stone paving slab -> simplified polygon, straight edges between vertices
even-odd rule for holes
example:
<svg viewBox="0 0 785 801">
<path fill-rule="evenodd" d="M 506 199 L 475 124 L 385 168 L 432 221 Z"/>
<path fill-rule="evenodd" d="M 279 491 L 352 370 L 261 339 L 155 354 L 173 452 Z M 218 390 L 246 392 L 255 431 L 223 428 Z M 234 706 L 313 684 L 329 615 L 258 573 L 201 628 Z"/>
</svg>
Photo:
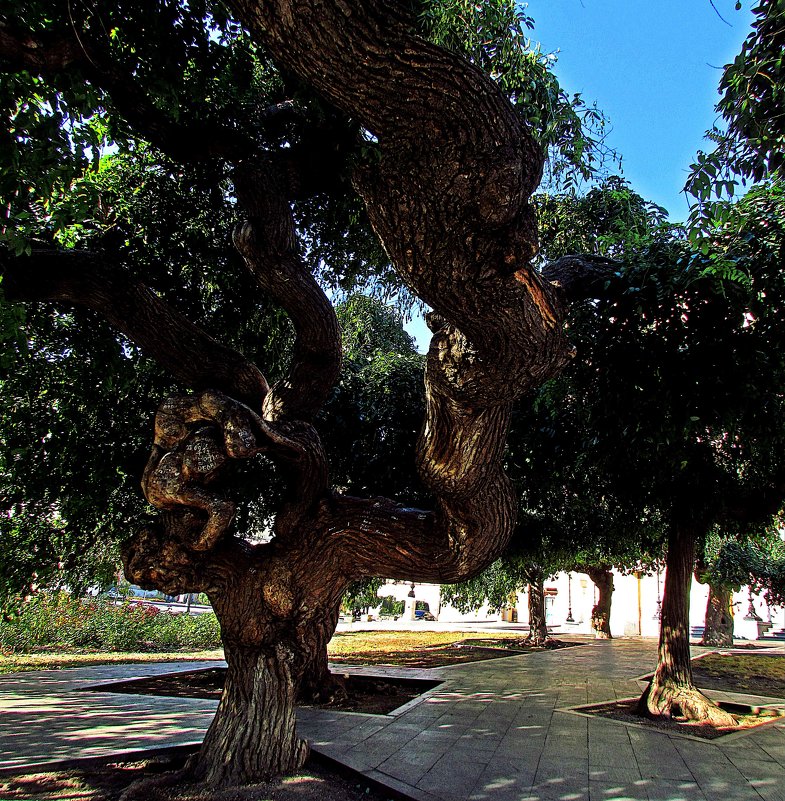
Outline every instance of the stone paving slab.
<svg viewBox="0 0 785 801">
<path fill-rule="evenodd" d="M 444 682 L 394 714 L 382 716 L 308 709 L 298 710 L 298 726 L 318 751 L 417 801 L 625 801 L 785 801 L 785 721 L 760 727 L 741 737 L 706 742 L 561 711 L 566 706 L 632 696 L 641 690 L 634 677 L 644 674 L 656 662 L 656 642 L 620 639 L 573 648 L 417 672 Z M 215 701 L 104 693 L 91 689 L 95 684 L 220 665 L 205 662 L 103 666 L 0 676 L 0 767 L 20 766 L 43 761 L 97 756 L 149 747 L 198 742 L 215 710 Z M 373 671 L 376 675 L 400 672 L 391 668 Z"/>
</svg>

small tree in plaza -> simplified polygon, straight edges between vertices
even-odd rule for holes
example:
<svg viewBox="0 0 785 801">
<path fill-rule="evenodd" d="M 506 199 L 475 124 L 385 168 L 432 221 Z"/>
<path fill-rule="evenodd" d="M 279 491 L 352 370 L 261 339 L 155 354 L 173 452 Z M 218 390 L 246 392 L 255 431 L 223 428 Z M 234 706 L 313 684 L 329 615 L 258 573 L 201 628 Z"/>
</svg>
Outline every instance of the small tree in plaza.
<svg viewBox="0 0 785 801">
<path fill-rule="evenodd" d="M 784 457 L 781 389 L 784 379 L 781 345 L 782 333 L 779 309 L 783 296 L 781 250 L 783 223 L 782 190 L 777 186 L 756 188 L 729 211 L 728 225 L 717 231 L 713 250 L 703 255 L 675 238 L 655 243 L 610 281 L 610 292 L 587 311 L 591 333 L 584 342 L 585 359 L 569 371 L 578 405 L 583 405 L 587 429 L 586 455 L 612 481 L 615 492 L 644 508 L 658 509 L 667 533 L 667 563 L 658 669 L 640 704 L 650 714 L 682 714 L 690 718 L 720 721 L 725 717 L 692 686 L 689 658 L 688 593 L 697 550 L 712 528 L 728 520 L 748 528 L 763 524 L 779 510 L 783 494 Z M 714 264 L 731 261 L 742 279 L 722 279 Z"/>
</svg>

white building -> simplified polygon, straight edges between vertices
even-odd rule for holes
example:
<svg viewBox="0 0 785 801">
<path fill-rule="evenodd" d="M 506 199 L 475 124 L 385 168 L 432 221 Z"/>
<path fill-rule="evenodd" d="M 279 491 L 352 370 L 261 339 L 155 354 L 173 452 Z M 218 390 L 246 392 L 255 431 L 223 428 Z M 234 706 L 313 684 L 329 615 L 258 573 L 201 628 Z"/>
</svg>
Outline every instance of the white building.
<svg viewBox="0 0 785 801">
<path fill-rule="evenodd" d="M 614 591 L 612 596 L 611 629 L 613 636 L 632 636 L 659 637 L 659 605 L 664 587 L 664 571 L 659 574 L 623 574 L 613 570 Z M 596 587 L 586 573 L 559 573 L 544 583 L 547 624 L 556 633 L 591 634 L 591 612 L 599 594 Z M 512 610 L 499 613 L 484 607 L 473 613 L 463 614 L 449 605 L 440 603 L 440 585 L 403 582 L 389 582 L 377 591 L 380 597 L 390 596 L 405 603 L 404 619 L 414 619 L 416 602 L 427 604 L 428 612 L 441 622 L 465 623 L 510 620 Z M 776 607 L 769 608 L 761 596 L 753 595 L 750 602 L 749 591 L 745 588 L 733 595 L 734 637 L 755 641 L 764 633 L 749 613 L 751 602 L 755 612 L 764 624 L 771 622 L 771 632 L 785 628 L 785 609 Z M 694 634 L 703 627 L 709 588 L 693 579 L 690 604 L 690 626 Z M 528 600 L 525 591 L 517 594 L 516 614 L 518 623 L 528 624 Z"/>
</svg>

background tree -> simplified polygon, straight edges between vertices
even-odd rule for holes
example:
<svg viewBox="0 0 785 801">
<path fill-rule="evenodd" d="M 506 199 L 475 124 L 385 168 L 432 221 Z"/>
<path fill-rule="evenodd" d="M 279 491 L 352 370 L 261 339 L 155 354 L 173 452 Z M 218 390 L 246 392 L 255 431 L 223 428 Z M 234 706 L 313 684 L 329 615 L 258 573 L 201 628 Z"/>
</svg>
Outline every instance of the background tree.
<svg viewBox="0 0 785 801">
<path fill-rule="evenodd" d="M 592 611 L 592 627 L 598 637 L 609 638 L 613 585 L 612 572 L 614 568 L 624 572 L 645 568 L 657 557 L 660 520 L 656 510 L 643 507 L 618 493 L 599 465 L 591 461 L 584 449 L 586 440 L 592 433 L 587 420 L 574 405 L 576 389 L 568 373 L 547 382 L 529 403 L 522 404 L 513 419 L 509 449 L 510 473 L 521 490 L 520 533 L 525 544 L 530 527 L 537 531 L 551 572 L 574 571 L 586 573 L 597 587 L 598 599 Z M 511 548 L 516 549 L 518 538 L 514 537 Z M 571 408 L 572 414 L 564 414 L 564 408 Z"/>
<path fill-rule="evenodd" d="M 747 553 L 747 548 L 738 549 L 734 546 L 739 544 L 737 540 L 713 531 L 708 534 L 703 543 L 703 550 L 696 558 L 695 578 L 708 586 L 708 593 L 703 634 L 701 645 L 709 647 L 729 647 L 733 646 L 734 624 L 733 593 L 747 583 L 746 560 L 734 561 L 733 556 Z"/>
<path fill-rule="evenodd" d="M 712 553 L 713 559 L 709 564 L 710 578 L 720 585 L 738 588 L 747 585 L 753 591 L 765 594 L 766 603 L 770 606 L 785 606 L 785 545 L 781 533 L 781 515 L 767 528 L 756 531 L 754 535 L 743 537 L 726 535 L 718 538 L 720 544 Z"/>
<path fill-rule="evenodd" d="M 688 590 L 695 562 L 695 550 L 714 526 L 737 520 L 750 528 L 777 511 L 781 502 L 783 460 L 781 392 L 783 373 L 779 311 L 782 295 L 781 246 L 782 221 L 781 188 L 774 186 L 757 189 L 729 210 L 728 223 L 715 231 L 714 254 L 695 251 L 682 239 L 665 230 L 653 238 L 643 251 L 626 255 L 594 302 L 574 307 L 569 326 L 585 357 L 564 376 L 573 394 L 564 398 L 558 416 L 584 420 L 583 458 L 608 478 L 615 494 L 641 509 L 656 509 L 667 530 L 667 567 L 658 669 L 641 702 L 649 714 L 680 714 L 698 719 L 722 719 L 692 685 L 689 658 Z M 714 269 L 715 255 L 731 263 L 744 280 L 731 280 Z"/>
</svg>

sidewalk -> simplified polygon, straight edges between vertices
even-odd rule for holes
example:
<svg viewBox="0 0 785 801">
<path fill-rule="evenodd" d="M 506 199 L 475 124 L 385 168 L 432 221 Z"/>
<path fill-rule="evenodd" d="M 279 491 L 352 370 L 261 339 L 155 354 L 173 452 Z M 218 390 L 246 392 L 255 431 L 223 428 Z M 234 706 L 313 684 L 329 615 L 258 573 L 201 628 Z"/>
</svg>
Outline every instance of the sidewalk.
<svg viewBox="0 0 785 801">
<path fill-rule="evenodd" d="M 646 800 L 658 801 L 785 801 L 785 721 L 711 742 L 670 735 L 563 711 L 565 707 L 639 695 L 642 686 L 634 679 L 653 668 L 657 647 L 653 641 L 618 640 L 594 642 L 573 648 L 424 671 L 429 677 L 443 678 L 444 683 L 392 715 L 384 716 L 305 710 L 298 712 L 300 729 L 317 750 L 412 798 L 485 801 L 600 801 Z M 122 751 L 199 741 L 216 705 L 211 701 L 92 692 L 79 689 L 111 680 L 212 666 L 219 663 L 177 663 L 95 667 L 10 675 L 0 680 L 0 767 L 77 757 L 97 756 Z M 710 692 L 713 697 L 741 700 L 740 696 Z"/>
</svg>

